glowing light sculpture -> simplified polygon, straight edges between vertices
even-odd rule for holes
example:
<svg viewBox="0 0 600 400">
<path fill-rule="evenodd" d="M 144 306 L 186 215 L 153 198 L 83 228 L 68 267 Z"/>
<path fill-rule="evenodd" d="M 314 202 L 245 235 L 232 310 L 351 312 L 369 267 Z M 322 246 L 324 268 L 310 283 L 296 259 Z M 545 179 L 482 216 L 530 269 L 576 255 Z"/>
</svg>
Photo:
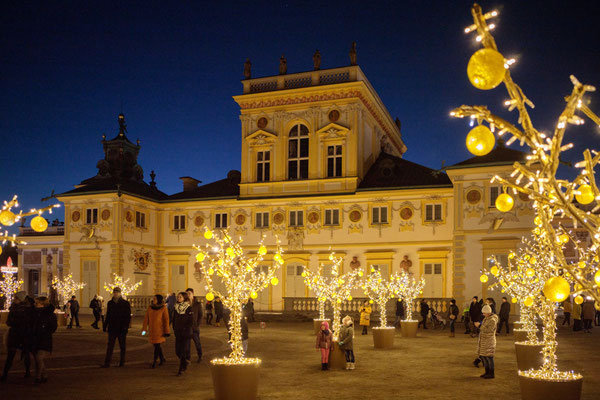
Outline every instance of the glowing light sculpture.
<svg viewBox="0 0 600 400">
<path fill-rule="evenodd" d="M 421 294 L 425 285 L 425 279 L 422 277 L 418 280 L 408 274 L 403 270 L 399 278 L 400 295 L 405 303 L 405 322 L 417 322 L 411 318 L 415 310 L 414 302 L 418 295 Z"/>
<path fill-rule="evenodd" d="M 112 282 L 104 283 L 104 289 L 110 294 L 112 294 L 115 287 L 119 287 L 121 289 L 121 293 L 122 297 L 126 298 L 138 289 L 142 285 L 142 281 L 135 282 L 131 283 L 129 278 L 125 279 L 121 276 L 115 273 L 112 273 L 113 278 Z"/>
<path fill-rule="evenodd" d="M 87 283 L 81 282 L 75 282 L 71 274 L 69 274 L 61 279 L 55 276 L 52 280 L 51 285 L 57 293 L 62 300 L 63 304 L 71 298 L 77 291 L 82 289 Z"/>
<path fill-rule="evenodd" d="M 392 274 L 389 280 L 383 278 L 380 271 L 371 267 L 371 271 L 367 278 L 359 283 L 365 294 L 370 300 L 370 301 L 376 303 L 380 311 L 380 328 L 386 328 L 387 326 L 386 306 L 389 300 L 401 294 L 401 277 L 396 271 Z"/>
</svg>

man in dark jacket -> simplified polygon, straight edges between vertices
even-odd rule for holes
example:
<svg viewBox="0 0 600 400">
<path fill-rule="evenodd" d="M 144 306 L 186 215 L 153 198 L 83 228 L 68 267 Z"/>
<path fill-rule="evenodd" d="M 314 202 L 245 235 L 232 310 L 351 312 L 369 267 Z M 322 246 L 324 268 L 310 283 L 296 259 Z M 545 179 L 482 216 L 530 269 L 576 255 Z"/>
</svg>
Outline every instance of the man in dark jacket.
<svg viewBox="0 0 600 400">
<path fill-rule="evenodd" d="M 188 288 L 186 291 L 188 295 L 188 299 L 193 313 L 193 334 L 192 338 L 197 352 L 198 358 L 197 363 L 201 362 L 202 356 L 202 349 L 199 334 L 199 328 L 203 317 L 202 306 L 201 302 L 196 300 L 194 296 L 194 292 L 193 288 Z"/>
<path fill-rule="evenodd" d="M 110 367 L 115 341 L 118 340 L 120 348 L 120 359 L 119 366 L 121 367 L 125 364 L 126 344 L 126 339 L 131 319 L 131 307 L 129 302 L 121 297 L 121 289 L 116 286 L 113 290 L 113 298 L 107 304 L 107 311 L 103 330 L 108 332 L 108 342 L 106 355 L 104 364 L 100 367 L 106 368 Z"/>
<path fill-rule="evenodd" d="M 15 294 L 13 302 L 10 307 L 6 323 L 9 328 L 7 335 L 7 357 L 5 363 L 3 374 L 0 378 L 2 382 L 6 381 L 8 373 L 12 365 L 17 350 L 21 350 L 21 357 L 24 361 L 25 367 L 25 378 L 30 377 L 30 354 L 32 345 L 33 311 L 31 304 L 25 292 L 22 291 Z"/>
<path fill-rule="evenodd" d="M 482 304 L 479 301 L 477 296 L 473 296 L 471 304 L 469 308 L 469 313 L 471 322 L 473 325 L 471 336 L 474 337 L 478 336 L 479 332 L 479 328 L 477 323 L 481 323 L 483 317 L 481 311 Z"/>
<path fill-rule="evenodd" d="M 395 314 L 396 318 L 394 324 L 395 327 L 399 327 L 401 322 L 404 318 L 405 314 L 405 305 L 404 300 L 400 299 L 398 299 L 396 303 L 396 309 Z"/>
<path fill-rule="evenodd" d="M 450 337 L 455 337 L 455 326 L 454 326 L 458 318 L 459 313 L 459 309 L 456 305 L 456 301 L 457 300 L 453 299 L 450 302 L 449 312 L 450 326 Z"/>
<path fill-rule="evenodd" d="M 33 339 L 32 347 L 35 360 L 35 369 L 36 373 L 35 380 L 36 383 L 42 383 L 47 381 L 45 362 L 46 357 L 52 352 L 53 346 L 52 334 L 57 330 L 57 318 L 54 312 L 55 308 L 50 303 L 46 296 L 41 296 L 35 299 L 34 317 L 32 333 Z"/>
<path fill-rule="evenodd" d="M 73 320 L 77 321 L 76 322 L 76 326 L 77 328 L 81 328 L 78 316 L 78 314 L 80 307 L 78 301 L 76 300 L 76 296 L 73 295 L 69 301 L 68 304 L 71 316 L 70 322 L 67 328 L 71 329 L 73 325 Z"/>
<path fill-rule="evenodd" d="M 508 336 L 509 332 L 509 323 L 510 307 L 510 303 L 508 302 L 506 297 L 503 297 L 499 314 L 500 321 L 498 326 L 497 333 L 498 334 L 499 334 L 502 328 L 503 324 L 505 324 L 506 328 L 506 333 Z"/>
<path fill-rule="evenodd" d="M 420 305 L 420 314 L 422 318 L 422 319 L 418 324 L 418 326 L 423 325 L 423 329 L 428 329 L 426 324 L 427 322 L 427 317 L 429 313 L 430 309 L 429 305 L 426 303 L 425 299 L 422 299 Z"/>
<path fill-rule="evenodd" d="M 90 325 L 95 329 L 99 329 L 98 323 L 100 322 L 101 318 L 101 305 L 97 295 L 94 295 L 94 297 L 90 302 L 90 303 L 89 307 L 92 309 L 95 321 Z"/>
</svg>

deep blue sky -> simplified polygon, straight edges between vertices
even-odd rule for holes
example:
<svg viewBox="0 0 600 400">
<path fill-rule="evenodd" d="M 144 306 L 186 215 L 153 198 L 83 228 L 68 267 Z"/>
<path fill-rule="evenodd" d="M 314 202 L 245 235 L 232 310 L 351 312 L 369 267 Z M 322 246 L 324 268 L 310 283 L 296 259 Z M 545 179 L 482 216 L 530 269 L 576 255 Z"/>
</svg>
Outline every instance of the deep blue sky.
<svg viewBox="0 0 600 400">
<path fill-rule="evenodd" d="M 464 35 L 463 28 L 471 23 L 470 1 L 241 1 L 6 1 L 0 7 L 0 130 L 2 139 L 0 199 L 8 199 L 17 192 L 25 209 L 42 205 L 39 200 L 53 189 L 60 193 L 96 173 L 95 163 L 103 156 L 100 141 L 102 132 L 114 137 L 122 101 L 131 140 L 141 139 L 140 162 L 147 178 L 154 168 L 159 188 L 170 194 L 181 190 L 180 176 L 190 175 L 205 182 L 223 178 L 229 169 L 240 169 L 240 132 L 239 109 L 230 96 L 240 94 L 243 63 L 248 56 L 253 62 L 253 77 L 277 74 L 279 55 L 286 54 L 289 73 L 312 69 L 312 54 L 318 47 L 323 57 L 322 68 L 348 65 L 348 47 L 354 39 L 358 44 L 358 62 L 393 116 L 402 119 L 402 134 L 408 149 L 405 158 L 435 168 L 469 158 L 463 142 L 468 129 L 467 122 L 450 118 L 447 112 L 459 104 L 486 104 L 501 113 L 506 95 L 503 85 L 490 93 L 473 89 L 465 75 L 469 56 L 478 48 L 473 35 Z M 538 129 L 551 129 L 564 104 L 563 97 L 571 91 L 570 74 L 574 74 L 582 81 L 600 87 L 600 30 L 593 1 L 506 1 L 482 1 L 485 11 L 497 7 L 501 12 L 495 33 L 501 52 L 518 60 L 512 69 L 513 77 L 537 106 L 532 113 Z M 585 126 L 567 131 L 577 142 L 599 149 L 600 131 L 588 121 Z M 600 113 L 600 92 L 592 98 L 591 108 Z"/>
</svg>

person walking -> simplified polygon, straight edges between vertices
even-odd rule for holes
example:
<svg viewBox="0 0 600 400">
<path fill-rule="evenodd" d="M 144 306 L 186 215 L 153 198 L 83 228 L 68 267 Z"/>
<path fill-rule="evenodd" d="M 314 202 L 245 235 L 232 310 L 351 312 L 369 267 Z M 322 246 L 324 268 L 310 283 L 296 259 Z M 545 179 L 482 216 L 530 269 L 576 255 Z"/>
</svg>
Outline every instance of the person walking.
<svg viewBox="0 0 600 400">
<path fill-rule="evenodd" d="M 476 337 L 479 332 L 479 327 L 482 320 L 482 308 L 477 296 L 473 296 L 469 309 L 469 316 L 473 327 L 471 330 L 471 337 Z"/>
<path fill-rule="evenodd" d="M 370 317 L 372 312 L 372 308 L 369 302 L 369 300 L 365 300 L 360 310 L 360 318 L 359 325 L 362 326 L 362 335 L 367 335 L 368 333 L 367 329 L 370 325 Z M 383 313 L 386 310 L 382 310 Z"/>
<path fill-rule="evenodd" d="M 187 369 L 189 363 L 191 342 L 193 335 L 193 329 L 194 317 L 192 309 L 189 302 L 189 298 L 186 292 L 180 292 L 177 296 L 177 302 L 175 305 L 175 309 L 172 322 L 176 341 L 176 354 L 180 361 L 179 368 L 177 375 L 178 376 L 182 375 Z"/>
<path fill-rule="evenodd" d="M 469 334 L 471 333 L 470 324 L 470 317 L 469 308 L 470 308 L 469 304 L 466 304 L 463 310 L 463 316 L 462 314 L 463 323 L 465 327 L 465 331 L 464 334 Z"/>
<path fill-rule="evenodd" d="M 575 303 L 573 306 L 572 316 L 573 320 L 573 331 L 577 332 L 582 330 L 582 320 L 581 322 L 582 314 L 582 306 L 579 304 Z"/>
<path fill-rule="evenodd" d="M 494 372 L 494 356 L 496 348 L 496 331 L 498 324 L 498 316 L 492 313 L 492 308 L 488 305 L 484 305 L 481 311 L 484 318 L 482 322 L 477 322 L 475 323 L 479 330 L 478 355 L 482 362 L 485 368 L 485 373 L 479 377 L 486 379 L 492 379 L 495 377 Z"/>
<path fill-rule="evenodd" d="M 101 296 L 97 296 L 97 299 L 99 307 L 101 322 L 103 327 L 104 327 L 105 321 L 105 305 L 104 298 Z"/>
<path fill-rule="evenodd" d="M 401 322 L 404 318 L 405 314 L 405 304 L 403 299 L 398 299 L 396 303 L 396 307 L 395 316 L 396 316 L 394 324 L 395 327 L 400 327 Z"/>
<path fill-rule="evenodd" d="M 423 329 L 428 329 L 427 326 L 427 319 L 430 309 L 430 308 L 425 299 L 422 299 L 420 303 L 420 314 L 422 318 L 422 320 L 418 323 L 418 327 L 423 324 Z"/>
<path fill-rule="evenodd" d="M 166 360 L 163 354 L 161 344 L 166 341 L 166 337 L 170 336 L 169 325 L 169 317 L 167 308 L 162 295 L 156 294 L 152 299 L 151 304 L 148 308 L 145 315 L 142 327 L 142 336 L 148 334 L 148 340 L 154 347 L 153 361 L 150 368 L 155 368 L 158 360 L 159 366 L 163 365 Z"/>
<path fill-rule="evenodd" d="M 80 308 L 79 303 L 76 299 L 76 296 L 73 295 L 69 301 L 68 303 L 68 307 L 70 312 L 70 317 L 71 317 L 69 325 L 67 327 L 68 329 L 72 329 L 73 323 L 74 319 L 75 320 L 77 328 L 81 328 L 78 315 L 79 311 Z"/>
<path fill-rule="evenodd" d="M 166 300 L 166 304 L 169 315 L 169 320 L 172 324 L 174 309 L 176 302 L 176 297 L 175 293 L 170 293 L 172 294 L 169 294 Z"/>
<path fill-rule="evenodd" d="M 595 309 L 593 300 L 589 299 L 582 304 L 582 315 L 584 327 L 584 332 L 591 333 L 592 325 L 595 318 Z"/>
<path fill-rule="evenodd" d="M 189 288 L 185 291 L 188 295 L 189 301 L 192 308 L 193 316 L 193 334 L 192 338 L 195 346 L 198 358 L 196 362 L 200 363 L 202 359 L 202 348 L 199 335 L 199 328 L 203 317 L 202 306 L 201 302 L 196 300 L 194 296 L 194 292 L 193 288 Z"/>
<path fill-rule="evenodd" d="M 506 327 L 506 335 L 510 334 L 509 333 L 509 323 L 510 311 L 511 307 L 509 301 L 508 303 L 507 297 L 504 297 L 503 296 L 499 314 L 499 321 L 500 319 L 499 325 L 497 329 L 497 334 L 501 333 L 501 331 L 504 324 Z"/>
<path fill-rule="evenodd" d="M 206 324 L 208 325 L 212 325 L 213 313 L 213 305 L 212 301 L 206 301 L 205 309 L 206 315 Z"/>
<path fill-rule="evenodd" d="M 54 306 L 50 304 L 49 299 L 45 296 L 41 296 L 35 299 L 32 334 L 33 338 L 32 348 L 34 356 L 35 366 L 35 384 L 47 382 L 47 376 L 45 364 L 45 359 L 52 353 L 53 343 L 52 336 L 57 329 L 57 319 Z"/>
<path fill-rule="evenodd" d="M 338 337 L 338 342 L 339 346 L 344 352 L 346 360 L 346 370 L 355 370 L 355 356 L 353 350 L 354 327 L 352 318 L 348 315 L 342 319 L 342 325 L 339 332 Z"/>
<path fill-rule="evenodd" d="M 220 298 L 221 297 L 215 297 L 214 300 L 213 304 L 216 317 L 215 324 L 215 326 L 219 327 L 220 326 L 220 322 L 223 318 L 224 313 L 224 309 L 223 304 Z"/>
<path fill-rule="evenodd" d="M 321 324 L 320 330 L 317 334 L 316 343 L 316 348 L 321 354 L 321 370 L 328 370 L 329 355 L 331 350 L 332 337 L 332 333 L 329 329 L 329 325 L 327 321 L 323 321 Z"/>
<path fill-rule="evenodd" d="M 6 323 L 8 330 L 6 339 L 7 355 L 2 376 L 0 378 L 0 382 L 5 382 L 17 351 L 21 351 L 21 358 L 24 362 L 25 370 L 25 378 L 31 377 L 30 366 L 31 362 L 30 357 L 33 322 L 33 312 L 30 301 L 27 298 L 26 292 L 20 291 L 15 294 L 14 298 L 9 310 Z"/>
<path fill-rule="evenodd" d="M 453 299 L 450 302 L 449 312 L 450 328 L 450 336 L 448 337 L 455 337 L 455 324 L 458 318 L 459 313 L 459 309 L 456 305 L 456 301 L 457 300 Z"/>
<path fill-rule="evenodd" d="M 571 314 L 573 310 L 573 306 L 571 302 L 571 298 L 570 296 L 562 303 L 563 309 L 563 320 L 562 325 L 567 324 L 570 328 L 571 324 Z"/>
<path fill-rule="evenodd" d="M 108 333 L 108 342 L 105 360 L 101 367 L 109 369 L 112 358 L 115 343 L 118 339 L 120 350 L 120 358 L 119 367 L 123 367 L 125 363 L 126 349 L 126 338 L 131 320 L 131 307 L 129 302 L 122 297 L 120 288 L 116 286 L 113 290 L 113 298 L 107 302 L 107 309 L 103 331 Z"/>
<path fill-rule="evenodd" d="M 89 306 L 92 310 L 95 321 L 90 325 L 95 329 L 99 329 L 98 323 L 100 322 L 102 312 L 100 303 L 98 299 L 98 295 L 95 294 L 93 298 L 90 302 Z"/>
<path fill-rule="evenodd" d="M 255 315 L 254 304 L 252 298 L 249 298 L 247 302 L 243 306 L 243 316 L 247 317 L 249 323 L 250 322 L 255 322 L 255 318 L 254 313 Z"/>
</svg>

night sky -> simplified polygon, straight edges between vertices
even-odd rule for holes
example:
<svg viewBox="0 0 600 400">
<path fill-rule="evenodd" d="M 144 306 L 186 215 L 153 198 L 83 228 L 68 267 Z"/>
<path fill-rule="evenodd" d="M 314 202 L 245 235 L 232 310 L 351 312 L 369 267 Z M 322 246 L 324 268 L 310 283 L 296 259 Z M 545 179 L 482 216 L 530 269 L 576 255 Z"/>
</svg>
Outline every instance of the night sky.
<svg viewBox="0 0 600 400">
<path fill-rule="evenodd" d="M 240 132 L 239 109 L 230 96 L 240 94 L 244 59 L 251 58 L 254 77 L 277 75 L 279 55 L 286 54 L 289 73 L 312 70 L 312 55 L 317 48 L 322 54 L 322 69 L 349 64 L 348 50 L 352 40 L 357 42 L 359 64 L 393 116 L 402 119 L 402 136 L 408 148 L 404 158 L 436 169 L 470 157 L 464 145 L 468 122 L 449 118 L 449 111 L 460 104 L 484 104 L 516 123 L 516 113 L 506 114 L 502 102 L 508 97 L 503 86 L 487 93 L 474 89 L 466 78 L 466 65 L 471 54 L 479 48 L 472 35 L 464 35 L 463 28 L 472 23 L 468 1 L 241 1 L 2 1 L 0 7 L 0 130 L 2 139 L 0 199 L 8 200 L 18 193 L 24 209 L 41 206 L 40 200 L 54 189 L 58 194 L 98 172 L 94 165 L 102 158 L 101 134 L 113 138 L 118 130 L 117 113 L 125 112 L 130 140 L 141 139 L 140 163 L 149 182 L 149 171 L 156 170 L 158 187 L 169 194 L 181 191 L 180 176 L 190 175 L 206 183 L 225 177 L 229 170 L 240 168 Z M 570 74 L 600 89 L 600 31 L 594 1 L 505 1 L 482 1 L 484 11 L 496 8 L 501 12 L 494 32 L 501 53 L 517 59 L 511 74 L 536 106 L 532 113 L 537 129 L 551 130 L 571 89 Z M 567 133 L 579 146 L 569 154 L 575 160 L 584 147 L 600 148 L 600 130 L 588 120 L 583 127 L 570 128 Z M 600 114 L 600 92 L 591 98 L 591 108 Z"/>
</svg>

